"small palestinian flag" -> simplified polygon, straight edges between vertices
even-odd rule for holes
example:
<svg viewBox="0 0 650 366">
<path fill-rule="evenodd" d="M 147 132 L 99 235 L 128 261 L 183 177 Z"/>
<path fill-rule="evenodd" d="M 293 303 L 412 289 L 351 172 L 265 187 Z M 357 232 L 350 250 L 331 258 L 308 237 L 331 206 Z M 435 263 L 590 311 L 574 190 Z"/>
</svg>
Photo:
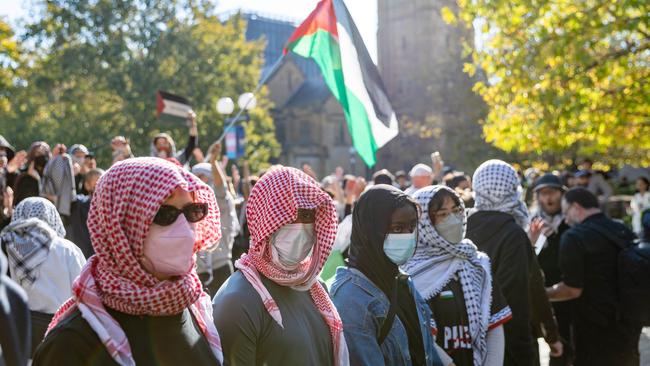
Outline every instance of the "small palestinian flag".
<svg viewBox="0 0 650 366">
<path fill-rule="evenodd" d="M 319 65 L 325 81 L 333 95 L 340 103 L 344 111 L 354 146 L 361 157 L 370 168 L 376 164 L 375 152 L 398 134 L 398 125 L 396 116 L 391 106 L 377 68 L 373 62 L 353 21 L 345 5 L 342 0 L 322 0 L 308 17 L 296 30 L 287 43 L 284 52 L 291 51 L 304 57 L 311 58 Z"/>
<path fill-rule="evenodd" d="M 187 121 L 189 112 L 192 110 L 190 103 L 186 98 L 163 91 L 159 90 L 156 94 L 157 106 L 157 118 L 162 121 L 177 122 Z"/>
</svg>

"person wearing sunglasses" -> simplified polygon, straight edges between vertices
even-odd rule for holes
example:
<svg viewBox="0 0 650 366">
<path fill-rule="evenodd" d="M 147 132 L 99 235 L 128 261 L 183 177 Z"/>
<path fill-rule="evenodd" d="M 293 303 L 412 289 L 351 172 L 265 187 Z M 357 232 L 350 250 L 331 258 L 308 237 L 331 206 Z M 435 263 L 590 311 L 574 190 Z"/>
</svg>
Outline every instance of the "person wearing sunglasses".
<svg viewBox="0 0 650 366">
<path fill-rule="evenodd" d="M 49 326 L 47 336 L 36 350 L 33 365 L 220 365 L 223 361 L 220 339 L 213 323 L 210 298 L 204 291 L 195 269 L 195 253 L 210 244 L 220 242 L 219 212 L 212 190 L 195 176 L 172 163 L 159 158 L 132 158 L 113 165 L 97 182 L 88 218 L 88 226 L 96 254 L 89 259 L 73 286 L 73 297 L 60 307 Z"/>
<path fill-rule="evenodd" d="M 348 365 L 347 349 L 339 316 L 325 289 L 318 280 L 318 276 L 332 248 L 336 233 L 337 217 L 333 201 L 314 179 L 297 169 L 286 167 L 273 167 L 263 175 L 253 188 L 247 206 L 247 219 L 251 236 L 250 250 L 234 263 L 238 269 L 219 290 L 213 301 L 215 322 L 223 343 L 225 363 L 233 365 Z"/>
<path fill-rule="evenodd" d="M 412 276 L 415 286 L 428 303 L 438 328 L 437 343 L 450 355 L 457 366 L 502 365 L 504 356 L 504 335 L 502 325 L 512 317 L 511 311 L 497 285 L 492 278 L 489 258 L 485 253 L 479 252 L 471 240 L 464 238 L 466 221 L 464 204 L 456 192 L 448 187 L 438 185 L 423 188 L 415 193 L 415 200 L 419 203 L 423 213 L 418 222 L 419 232 L 416 254 L 401 268 Z"/>
</svg>

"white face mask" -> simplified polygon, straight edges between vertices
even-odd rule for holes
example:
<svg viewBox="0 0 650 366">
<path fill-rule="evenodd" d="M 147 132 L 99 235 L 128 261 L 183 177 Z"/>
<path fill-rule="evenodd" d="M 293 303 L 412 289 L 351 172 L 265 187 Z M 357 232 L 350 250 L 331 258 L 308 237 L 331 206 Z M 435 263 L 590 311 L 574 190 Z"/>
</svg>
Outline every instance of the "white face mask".
<svg viewBox="0 0 650 366">
<path fill-rule="evenodd" d="M 451 243 L 456 244 L 463 240 L 464 233 L 463 220 L 461 215 L 453 214 L 449 214 L 446 218 L 439 223 L 434 226 L 436 231 L 440 234 L 443 238 Z"/>
<path fill-rule="evenodd" d="M 152 274 L 159 273 L 168 276 L 184 275 L 191 270 L 193 262 L 193 251 L 195 240 L 195 224 L 189 223 L 182 213 L 173 223 L 167 226 L 163 226 L 152 224 L 144 241 L 142 264 Z"/>
<path fill-rule="evenodd" d="M 297 224 L 287 224 L 279 229 L 272 235 L 270 239 L 272 259 L 275 264 L 287 270 L 295 270 L 303 260 L 308 257 L 313 247 L 316 240 L 313 224 L 295 223 Z"/>
</svg>

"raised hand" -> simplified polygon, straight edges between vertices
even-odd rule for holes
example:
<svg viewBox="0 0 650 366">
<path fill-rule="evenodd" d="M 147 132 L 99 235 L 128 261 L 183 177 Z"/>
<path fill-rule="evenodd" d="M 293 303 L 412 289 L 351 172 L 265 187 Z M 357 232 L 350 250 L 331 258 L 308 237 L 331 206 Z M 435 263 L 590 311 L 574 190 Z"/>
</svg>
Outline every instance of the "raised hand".
<svg viewBox="0 0 650 366">
<path fill-rule="evenodd" d="M 17 152 L 12 160 L 8 162 L 7 166 L 7 170 L 9 173 L 13 173 L 17 171 L 26 163 L 27 159 L 27 152 L 23 150 L 22 150 L 18 152 Z"/>
<path fill-rule="evenodd" d="M 550 356 L 554 357 L 558 357 L 562 356 L 563 352 L 563 346 L 562 342 L 558 340 L 554 343 L 550 344 L 548 344 L 550 348 Z"/>
<path fill-rule="evenodd" d="M 52 153 L 54 157 L 55 156 L 61 155 L 67 152 L 67 147 L 63 144 L 60 143 L 55 146 Z"/>
<path fill-rule="evenodd" d="M 3 206 L 5 211 L 4 212 L 5 216 L 8 217 L 12 216 L 13 210 L 14 193 L 11 187 L 6 187 L 5 191 L 3 193 Z"/>
<path fill-rule="evenodd" d="M 215 161 L 220 160 L 222 148 L 221 142 L 214 142 L 210 147 L 208 151 L 208 152 L 210 156 L 210 164 L 214 164 Z"/>
<path fill-rule="evenodd" d="M 533 219 L 530 225 L 528 235 L 532 245 L 534 246 L 539 238 L 541 234 L 545 229 L 546 225 L 543 219 L 542 219 L 538 217 L 534 219 Z"/>
<path fill-rule="evenodd" d="M 196 113 L 192 110 L 190 110 L 188 114 L 188 116 L 189 132 L 190 136 L 197 136 L 198 134 L 197 124 L 196 117 L 197 117 Z"/>
</svg>

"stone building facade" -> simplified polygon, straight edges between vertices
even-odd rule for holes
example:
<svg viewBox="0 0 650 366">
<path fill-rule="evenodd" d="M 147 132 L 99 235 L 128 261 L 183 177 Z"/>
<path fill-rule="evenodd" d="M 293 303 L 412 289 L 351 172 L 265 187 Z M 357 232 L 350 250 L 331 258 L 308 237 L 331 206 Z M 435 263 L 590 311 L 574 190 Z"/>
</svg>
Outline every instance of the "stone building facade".
<svg viewBox="0 0 650 366">
<path fill-rule="evenodd" d="M 471 90 L 478 77 L 470 78 L 463 70 L 463 64 L 470 59 L 463 55 L 463 42 L 468 41 L 473 44 L 474 30 L 461 25 L 453 26 L 445 23 L 441 15 L 442 8 L 447 7 L 456 13 L 458 8 L 455 0 L 378 0 L 378 66 L 391 101 L 400 121 L 400 135 L 379 151 L 379 164 L 390 169 L 407 169 L 416 161 L 429 163 L 431 151 L 440 151 L 444 160 L 459 169 L 473 169 L 486 154 L 495 152 L 483 140 L 479 121 L 487 111 L 480 97 Z"/>
</svg>

